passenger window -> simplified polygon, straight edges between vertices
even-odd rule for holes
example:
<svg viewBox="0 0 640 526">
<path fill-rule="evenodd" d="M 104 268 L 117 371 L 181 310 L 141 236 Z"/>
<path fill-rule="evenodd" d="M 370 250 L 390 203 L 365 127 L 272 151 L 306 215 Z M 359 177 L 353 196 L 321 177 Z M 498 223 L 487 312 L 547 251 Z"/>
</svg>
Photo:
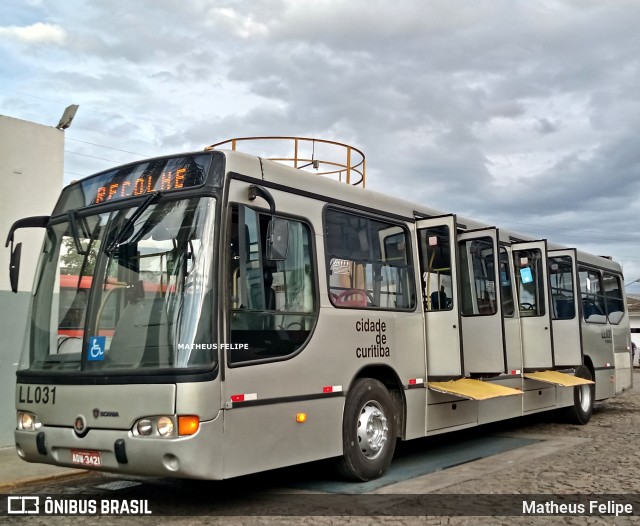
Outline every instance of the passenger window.
<svg viewBox="0 0 640 526">
<path fill-rule="evenodd" d="M 552 319 L 559 320 L 573 319 L 575 315 L 574 277 L 572 259 L 567 256 L 549 257 L 549 271 L 552 311 Z"/>
<path fill-rule="evenodd" d="M 347 308 L 405 310 L 415 309 L 415 292 L 407 231 L 404 227 L 384 221 L 328 208 L 325 214 L 327 265 L 329 270 L 328 280 L 330 298 L 333 306 Z"/>
<path fill-rule="evenodd" d="M 461 314 L 465 316 L 486 315 L 494 315 L 497 311 L 496 271 L 494 261 L 494 251 L 493 240 L 488 237 L 483 237 L 459 242 L 459 252 L 461 288 Z"/>
<path fill-rule="evenodd" d="M 285 258 L 278 261 L 267 259 L 268 231 L 272 215 L 259 213 L 247 207 L 234 205 L 232 209 L 228 280 L 231 293 L 231 343 L 236 344 L 229 354 L 230 365 L 250 361 L 279 359 L 293 354 L 306 342 L 317 318 L 313 252 L 311 242 L 312 237 L 308 224 L 286 218 L 288 242 Z"/>
<path fill-rule="evenodd" d="M 419 230 L 418 234 L 419 242 L 419 252 L 422 275 L 422 287 L 424 307 L 425 311 L 434 311 L 451 310 L 453 306 L 453 296 L 451 254 L 450 233 L 446 225 Z"/>
<path fill-rule="evenodd" d="M 579 274 L 583 315 L 585 321 L 591 323 L 606 323 L 606 315 L 605 300 L 601 283 L 600 273 L 598 271 L 579 267 Z"/>
<path fill-rule="evenodd" d="M 606 304 L 608 318 L 609 322 L 616 325 L 620 323 L 624 315 L 625 307 L 624 301 L 622 295 L 620 281 L 619 277 L 608 273 L 603 273 L 603 281 Z"/>
<path fill-rule="evenodd" d="M 518 297 L 520 316 L 542 316 L 546 314 L 544 288 L 545 286 L 543 268 L 542 254 L 540 250 L 534 249 L 529 250 L 514 251 L 515 278 L 517 285 Z"/>
</svg>

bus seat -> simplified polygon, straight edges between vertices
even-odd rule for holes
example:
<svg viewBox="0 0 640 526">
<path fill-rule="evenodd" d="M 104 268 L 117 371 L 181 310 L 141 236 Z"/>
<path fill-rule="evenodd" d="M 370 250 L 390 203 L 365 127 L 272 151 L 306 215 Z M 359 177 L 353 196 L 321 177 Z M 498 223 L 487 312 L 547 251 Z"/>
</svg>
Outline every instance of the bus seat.
<svg viewBox="0 0 640 526">
<path fill-rule="evenodd" d="M 553 298 L 555 308 L 555 312 L 557 319 L 570 319 L 574 318 L 575 314 L 575 308 L 573 298 L 561 295 L 555 295 Z"/>
<path fill-rule="evenodd" d="M 110 366 L 120 365 L 125 366 L 147 366 L 156 367 L 170 365 L 172 353 L 171 340 L 169 333 L 169 325 L 163 298 L 160 294 L 155 294 L 154 297 L 146 298 L 127 304 L 116 326 L 107 357 Z"/>
<path fill-rule="evenodd" d="M 594 322 L 600 322 L 600 317 L 603 318 L 602 322 L 607 321 L 603 311 L 597 303 L 593 299 L 587 298 L 583 298 L 583 313 L 584 319 Z"/>
<path fill-rule="evenodd" d="M 624 316 L 624 312 L 619 311 L 615 311 L 610 313 L 609 314 L 609 322 L 615 325 L 619 324 L 622 319 Z"/>
<path fill-rule="evenodd" d="M 338 294 L 337 298 L 335 300 L 335 304 L 340 306 L 359 307 L 368 307 L 368 297 L 366 291 L 362 289 L 347 289 Z"/>
</svg>

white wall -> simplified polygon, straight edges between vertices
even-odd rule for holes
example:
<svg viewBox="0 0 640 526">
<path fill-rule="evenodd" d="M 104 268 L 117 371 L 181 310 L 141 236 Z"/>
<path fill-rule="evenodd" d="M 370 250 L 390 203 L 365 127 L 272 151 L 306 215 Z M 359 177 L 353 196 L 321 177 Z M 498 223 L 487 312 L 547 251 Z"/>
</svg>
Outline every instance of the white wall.
<svg viewBox="0 0 640 526">
<path fill-rule="evenodd" d="M 34 272 L 44 233 L 44 229 L 20 229 L 15 236 L 15 241 L 23 243 L 18 295 L 11 292 L 8 273 L 10 254 L 9 248 L 4 247 L 9 229 L 15 220 L 29 216 L 50 215 L 63 185 L 64 132 L 53 128 L 0 115 L 0 207 L 0 309 L 0 403 L 0 447 L 12 445 L 15 422 L 14 396 L 15 390 L 15 372 L 20 354 L 27 321 L 27 311 Z"/>
<path fill-rule="evenodd" d="M 50 214 L 63 186 L 64 132 L 53 127 L 45 126 L 0 115 L 0 193 L 0 238 L 3 247 L 10 227 L 16 219 L 29 216 Z M 20 287 L 20 291 L 31 291 L 32 278 L 44 231 L 40 229 L 25 229 L 17 232 L 16 241 L 23 241 Z M 8 273 L 9 259 L 9 249 L 0 250 L 0 290 L 10 290 Z"/>
</svg>

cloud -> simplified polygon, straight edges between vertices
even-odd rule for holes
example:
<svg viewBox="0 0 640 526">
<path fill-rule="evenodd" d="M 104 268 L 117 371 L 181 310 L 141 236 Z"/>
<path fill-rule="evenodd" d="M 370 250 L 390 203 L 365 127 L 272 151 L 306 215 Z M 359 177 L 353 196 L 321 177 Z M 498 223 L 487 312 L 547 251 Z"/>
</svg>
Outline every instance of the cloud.
<svg viewBox="0 0 640 526">
<path fill-rule="evenodd" d="M 55 123 L 66 105 L 79 102 L 82 110 L 69 134 L 85 141 L 153 155 L 192 150 L 233 136 L 274 135 L 314 136 L 353 144 L 367 154 L 368 188 L 407 198 L 433 208 L 615 256 L 621 255 L 634 277 L 640 276 L 640 255 L 624 239 L 635 239 L 640 206 L 640 167 L 636 137 L 640 124 L 639 2 L 632 0 L 543 0 L 539 2 L 514 2 L 510 0 L 395 0 L 314 0 L 153 0 L 98 2 L 75 0 L 54 3 L 31 0 L 31 8 L 0 6 L 4 59 L 0 64 L 4 90 L 36 95 L 18 103 L 0 90 L 0 103 L 19 113 L 17 117 Z M 107 162 L 77 155 L 67 158 L 66 170 L 84 174 L 110 167 Z M 82 153 L 121 161 L 95 147 L 83 145 Z M 35 53 L 24 42 L 41 43 Z"/>
<path fill-rule="evenodd" d="M 211 9 L 209 13 L 207 22 L 216 27 L 223 27 L 235 36 L 245 39 L 256 37 L 268 36 L 268 28 L 264 23 L 257 21 L 255 17 L 251 14 L 246 15 L 232 8 L 225 7 Z"/>
<path fill-rule="evenodd" d="M 32 45 L 45 44 L 55 44 L 60 45 L 64 44 L 67 38 L 67 33 L 61 26 L 54 24 L 50 24 L 39 22 L 28 26 L 10 26 L 0 27 L 0 38 L 4 38 L 18 41 L 23 43 Z"/>
<path fill-rule="evenodd" d="M 535 128 L 540 134 L 548 134 L 553 133 L 559 129 L 552 119 L 546 118 L 541 118 L 536 121 Z"/>
</svg>

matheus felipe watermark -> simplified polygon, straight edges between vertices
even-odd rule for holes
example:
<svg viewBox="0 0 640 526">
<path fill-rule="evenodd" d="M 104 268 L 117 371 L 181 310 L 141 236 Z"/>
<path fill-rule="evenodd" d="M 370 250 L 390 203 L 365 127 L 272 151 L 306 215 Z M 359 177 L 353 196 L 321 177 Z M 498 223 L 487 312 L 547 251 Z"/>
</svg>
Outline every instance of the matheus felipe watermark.
<svg viewBox="0 0 640 526">
<path fill-rule="evenodd" d="M 215 343 L 193 344 L 177 343 L 178 350 L 186 350 L 190 351 L 199 350 L 249 350 L 249 344 L 231 343 Z"/>
<path fill-rule="evenodd" d="M 634 506 L 630 503 L 623 503 L 612 500 L 597 500 L 589 499 L 584 502 L 558 502 L 554 500 L 543 501 L 529 500 L 522 501 L 522 511 L 523 515 L 570 515 L 583 516 L 587 515 L 600 516 L 617 516 L 634 515 Z"/>
</svg>

